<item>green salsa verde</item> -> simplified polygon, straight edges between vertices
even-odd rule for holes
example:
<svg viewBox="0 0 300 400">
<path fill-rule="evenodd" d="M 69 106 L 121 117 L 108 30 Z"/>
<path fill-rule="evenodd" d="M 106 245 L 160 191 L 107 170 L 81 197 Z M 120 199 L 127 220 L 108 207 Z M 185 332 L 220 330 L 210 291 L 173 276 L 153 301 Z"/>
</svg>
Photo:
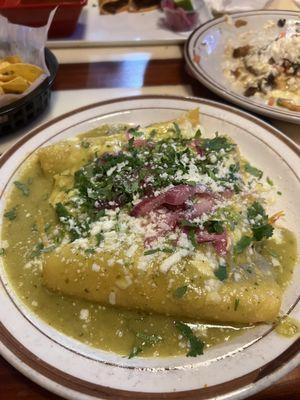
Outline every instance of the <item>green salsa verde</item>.
<svg viewBox="0 0 300 400">
<path fill-rule="evenodd" d="M 52 327 L 71 337 L 91 346 L 131 357 L 138 355 L 147 356 L 171 356 L 185 354 L 190 351 L 192 343 L 198 347 L 197 354 L 201 354 L 201 344 L 206 348 L 228 340 L 247 329 L 251 329 L 253 325 L 212 323 L 189 320 L 184 323 L 177 318 L 161 315 L 128 310 L 96 303 L 52 291 L 43 286 L 41 264 L 38 257 L 53 250 L 51 246 L 39 247 L 38 244 L 45 235 L 57 225 L 57 216 L 54 209 L 47 201 L 53 188 L 53 181 L 44 175 L 37 156 L 33 155 L 25 164 L 8 198 L 2 226 L 2 245 L 1 253 L 9 279 L 18 296 L 26 306 Z M 279 242 L 272 238 L 258 243 L 260 254 L 273 263 L 273 275 L 283 290 L 291 279 L 296 259 L 296 241 L 293 233 L 281 227 L 282 240 Z M 177 289 L 174 295 L 179 298 L 185 295 L 186 290 L 184 286 Z M 236 298 L 234 306 L 235 311 L 240 305 L 240 300 Z M 200 340 L 198 342 L 191 338 L 191 334 Z"/>
</svg>

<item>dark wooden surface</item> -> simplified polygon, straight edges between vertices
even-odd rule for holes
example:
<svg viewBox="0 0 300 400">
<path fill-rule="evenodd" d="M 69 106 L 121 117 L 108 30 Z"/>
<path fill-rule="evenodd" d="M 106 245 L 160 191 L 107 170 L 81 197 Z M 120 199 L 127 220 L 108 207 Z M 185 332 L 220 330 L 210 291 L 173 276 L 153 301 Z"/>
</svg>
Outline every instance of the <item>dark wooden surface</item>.
<svg viewBox="0 0 300 400">
<path fill-rule="evenodd" d="M 168 59 L 170 60 L 131 61 L 87 63 L 75 64 L 65 64 L 60 66 L 56 81 L 54 86 L 54 90 L 63 90 L 91 88 L 138 88 L 146 86 L 161 85 L 181 85 L 179 84 L 191 85 L 193 95 L 196 96 L 223 101 L 191 77 L 185 69 L 184 62 L 182 59 Z M 0 357 L 0 400 L 55 400 L 60 398 L 50 393 L 29 380 L 7 363 L 4 359 Z M 249 398 L 249 400 L 300 400 L 300 366 L 271 387 Z M 90 99 L 86 99 L 87 105 Z"/>
</svg>

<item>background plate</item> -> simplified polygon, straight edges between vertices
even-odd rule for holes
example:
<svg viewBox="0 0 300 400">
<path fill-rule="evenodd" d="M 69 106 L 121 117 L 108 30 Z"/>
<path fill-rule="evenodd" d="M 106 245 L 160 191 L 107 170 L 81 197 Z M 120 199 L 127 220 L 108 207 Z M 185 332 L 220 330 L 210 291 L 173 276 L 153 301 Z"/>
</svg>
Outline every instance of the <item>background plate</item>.
<svg viewBox="0 0 300 400">
<path fill-rule="evenodd" d="M 267 105 L 264 100 L 254 97 L 246 97 L 241 93 L 237 92 L 225 76 L 223 71 L 224 53 L 230 41 L 237 48 L 240 42 L 238 36 L 245 32 L 251 32 L 251 36 L 256 38 L 261 39 L 262 35 L 272 38 L 276 37 L 278 33 L 284 29 L 277 26 L 278 19 L 295 20 L 300 20 L 299 13 L 290 11 L 260 10 L 255 11 L 231 14 L 229 22 L 227 16 L 210 21 L 199 27 L 192 33 L 185 44 L 184 55 L 189 69 L 196 79 L 213 91 L 222 97 L 242 107 L 250 110 L 273 118 L 295 123 L 300 124 L 300 113 L 291 111 L 281 107 Z M 237 28 L 234 23 L 238 18 L 247 21 L 247 25 Z M 262 27 L 269 21 L 273 21 L 275 25 L 266 32 Z"/>
</svg>

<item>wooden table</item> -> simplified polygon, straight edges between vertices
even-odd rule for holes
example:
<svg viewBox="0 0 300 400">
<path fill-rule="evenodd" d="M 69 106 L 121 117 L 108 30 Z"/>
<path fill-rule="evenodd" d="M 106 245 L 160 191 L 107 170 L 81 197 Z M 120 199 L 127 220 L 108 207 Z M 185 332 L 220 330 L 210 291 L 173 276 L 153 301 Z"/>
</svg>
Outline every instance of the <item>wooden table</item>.
<svg viewBox="0 0 300 400">
<path fill-rule="evenodd" d="M 69 90 L 76 90 L 90 88 L 134 88 L 169 85 L 190 85 L 191 93 L 196 96 L 223 101 L 188 75 L 185 69 L 184 62 L 181 58 L 167 59 L 142 60 L 142 55 L 140 60 L 107 61 L 94 63 L 64 64 L 60 66 L 54 89 L 62 91 Z M 0 400 L 53 400 L 59 398 L 28 380 L 8 364 L 4 359 L 0 358 Z M 251 400 L 300 400 L 300 366 L 280 381 L 263 392 L 251 397 Z M 300 129 L 296 127 L 286 126 L 292 138 L 296 138 L 299 144 L 300 137 L 295 136 Z M 89 104 L 89 98 L 85 102 Z"/>
</svg>

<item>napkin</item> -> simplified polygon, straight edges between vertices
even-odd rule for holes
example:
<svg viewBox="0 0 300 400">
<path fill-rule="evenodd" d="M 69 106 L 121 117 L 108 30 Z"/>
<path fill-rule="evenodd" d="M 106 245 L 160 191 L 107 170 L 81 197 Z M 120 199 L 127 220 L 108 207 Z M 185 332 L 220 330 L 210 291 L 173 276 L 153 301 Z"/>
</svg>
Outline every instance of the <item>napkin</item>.
<svg viewBox="0 0 300 400">
<path fill-rule="evenodd" d="M 258 9 L 275 9 L 296 10 L 300 10 L 300 0 L 245 0 L 205 0 L 206 6 L 215 14 L 221 14 L 237 12 L 244 11 L 248 11 Z"/>
</svg>

